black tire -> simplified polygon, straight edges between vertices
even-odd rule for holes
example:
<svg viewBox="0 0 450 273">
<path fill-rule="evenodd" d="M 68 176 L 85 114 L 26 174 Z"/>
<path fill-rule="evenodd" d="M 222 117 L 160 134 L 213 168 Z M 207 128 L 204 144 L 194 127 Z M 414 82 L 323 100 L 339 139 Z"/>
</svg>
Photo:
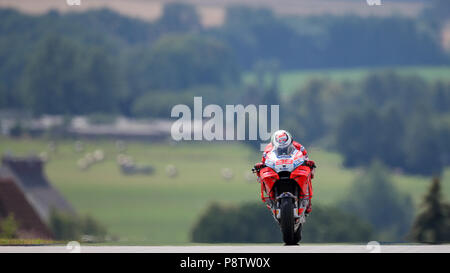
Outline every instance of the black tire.
<svg viewBox="0 0 450 273">
<path fill-rule="evenodd" d="M 298 241 L 296 241 L 294 230 L 294 214 L 293 210 L 294 208 L 293 199 L 288 197 L 281 199 L 281 207 L 280 205 L 281 213 L 280 217 L 281 215 L 280 223 L 283 240 L 286 245 L 296 245 Z"/>
<path fill-rule="evenodd" d="M 301 242 L 302 236 L 302 224 L 299 224 L 299 226 L 297 230 L 296 230 L 294 235 L 294 239 L 296 242 L 297 244 L 300 240 Z"/>
</svg>

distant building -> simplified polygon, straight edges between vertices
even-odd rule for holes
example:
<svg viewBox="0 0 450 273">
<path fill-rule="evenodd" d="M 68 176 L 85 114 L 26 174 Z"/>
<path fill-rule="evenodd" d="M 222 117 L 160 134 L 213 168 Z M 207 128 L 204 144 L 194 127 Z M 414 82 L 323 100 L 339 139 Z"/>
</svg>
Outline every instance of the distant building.
<svg viewBox="0 0 450 273">
<path fill-rule="evenodd" d="M 54 209 L 75 215 L 75 211 L 71 206 L 55 188 L 53 188 L 46 178 L 43 171 L 43 162 L 38 158 L 33 157 L 29 158 L 19 158 L 7 156 L 2 158 L 2 164 L 0 168 L 0 221 L 10 214 L 14 214 L 14 217 L 19 224 L 19 235 L 23 238 L 52 238 L 52 233 L 48 225 L 50 218 L 52 209 Z"/>
<path fill-rule="evenodd" d="M 67 129 L 67 134 L 79 137 L 92 137 L 96 138 L 100 137 L 105 138 L 121 139 L 140 140 L 145 140 L 158 141 L 170 139 L 171 131 L 172 121 L 163 119 L 141 120 L 130 119 L 123 117 L 119 117 L 109 124 L 97 124 L 90 122 L 88 118 L 84 117 L 74 117 Z"/>
<path fill-rule="evenodd" d="M 44 115 L 38 118 L 34 118 L 26 113 L 7 111 L 0 111 L 0 135 L 13 135 L 14 128 L 20 128 L 25 133 L 32 136 L 39 136 L 46 133 L 53 135 L 58 135 L 88 138 L 106 138 L 136 140 L 161 141 L 169 139 L 171 135 L 171 128 L 173 121 L 166 119 L 132 119 L 124 117 L 114 117 L 108 122 L 93 122 L 89 117 L 83 116 L 79 116 L 75 117 L 70 120 L 65 120 L 63 116 L 55 115 Z"/>
</svg>

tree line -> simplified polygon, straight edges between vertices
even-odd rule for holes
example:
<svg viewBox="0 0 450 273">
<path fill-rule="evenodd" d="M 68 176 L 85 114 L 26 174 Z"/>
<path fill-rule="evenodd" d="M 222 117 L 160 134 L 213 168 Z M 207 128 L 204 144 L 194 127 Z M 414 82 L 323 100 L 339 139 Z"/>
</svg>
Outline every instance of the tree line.
<svg viewBox="0 0 450 273">
<path fill-rule="evenodd" d="M 430 64 L 449 64 L 449 57 L 439 44 L 440 25 L 433 22 L 425 16 L 417 20 L 398 17 L 381 18 L 346 16 L 278 17 L 269 10 L 233 6 L 227 9 L 225 21 L 222 26 L 210 29 L 203 28 L 195 8 L 189 4 L 172 3 L 165 5 L 161 18 L 151 23 L 122 16 L 109 10 L 97 10 L 78 13 L 60 14 L 54 11 L 40 16 L 26 15 L 10 9 L 0 9 L 0 108 L 12 108 L 29 110 L 34 114 L 50 113 L 55 114 L 117 113 L 129 116 L 149 115 L 154 116 L 163 115 L 158 111 L 144 111 L 157 103 L 151 103 L 149 97 L 160 97 L 162 101 L 176 102 L 178 94 L 200 89 L 212 89 L 210 97 L 227 98 L 222 93 L 232 89 L 239 93 L 245 89 L 241 81 L 241 72 L 256 69 L 261 62 L 276 62 L 281 70 L 310 68 Z"/>
<path fill-rule="evenodd" d="M 72 115 L 104 114 L 137 117 L 169 117 L 171 106 L 181 103 L 191 105 L 193 96 L 202 96 L 205 104 L 280 104 L 282 127 L 289 128 L 303 144 L 322 143 L 344 155 L 346 166 L 368 165 L 374 159 L 382 160 L 391 167 L 411 173 L 429 174 L 438 173 L 450 162 L 449 131 L 450 88 L 448 82 L 430 82 L 416 76 L 403 76 L 390 72 L 372 74 L 362 81 L 338 83 L 325 80 L 311 80 L 288 99 L 281 99 L 278 90 L 277 75 L 285 69 L 333 67 L 448 63 L 448 56 L 438 43 L 439 24 L 429 19 L 385 18 L 362 18 L 354 16 L 278 17 L 268 10 L 233 7 L 228 8 L 224 26 L 204 30 L 193 6 L 178 3 L 165 5 L 161 19 L 151 23 L 125 17 L 108 10 L 61 14 L 52 12 L 39 16 L 29 16 L 10 9 L 0 9 L 0 109 L 16 109 L 28 111 L 35 115 L 48 114 Z M 241 79 L 243 71 L 269 69 L 274 76 L 270 87 L 246 85 Z"/>
<path fill-rule="evenodd" d="M 381 160 L 392 169 L 398 169 L 408 173 L 428 175 L 439 175 L 450 162 L 450 97 L 450 83 L 446 81 L 430 82 L 418 76 L 402 76 L 392 70 L 370 74 L 359 82 L 338 82 L 316 79 L 310 81 L 296 92 L 286 101 L 285 114 L 286 118 L 284 126 L 290 128 L 294 134 L 305 143 L 320 143 L 341 153 L 344 157 L 344 165 L 348 167 L 367 166 L 375 159 Z"/>
</svg>

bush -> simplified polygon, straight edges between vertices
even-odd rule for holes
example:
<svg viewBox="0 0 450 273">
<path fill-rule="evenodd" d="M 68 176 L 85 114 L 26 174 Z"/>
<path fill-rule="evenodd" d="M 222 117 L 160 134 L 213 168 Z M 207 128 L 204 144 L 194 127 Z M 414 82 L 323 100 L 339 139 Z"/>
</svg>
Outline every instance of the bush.
<svg viewBox="0 0 450 273">
<path fill-rule="evenodd" d="M 82 217 L 54 210 L 51 214 L 50 221 L 50 227 L 53 233 L 55 240 L 81 240 L 83 236 L 87 235 L 95 240 L 92 241 L 104 241 L 107 234 L 107 231 L 105 227 L 89 215 Z"/>
<path fill-rule="evenodd" d="M 372 240 L 374 235 L 373 228 L 369 223 L 354 215 L 344 212 L 336 207 L 328 206 L 318 206 L 314 205 L 313 211 L 307 221 L 303 230 L 303 242 L 314 243 L 327 243 L 350 242 L 367 242 Z"/>
<path fill-rule="evenodd" d="M 193 242 L 212 243 L 270 243 L 281 242 L 281 233 L 270 212 L 261 203 L 248 203 L 236 206 L 227 206 L 214 203 L 208 207 L 206 211 L 194 226 L 191 233 Z M 307 219 L 303 234 L 303 242 L 317 243 L 340 242 L 365 242 L 370 241 L 372 234 L 372 230 L 370 225 L 356 217 L 343 212 L 336 208 L 321 206 L 315 206 L 312 214 Z"/>
<path fill-rule="evenodd" d="M 81 236 L 81 229 L 79 221 L 77 221 L 77 217 L 64 213 L 55 210 L 51 213 L 50 220 L 50 227 L 53 233 L 54 239 L 59 240 L 78 240 Z"/>
<path fill-rule="evenodd" d="M 7 217 L 0 222 L 0 238 L 7 238 L 5 239 L 17 238 L 17 233 L 19 226 L 16 220 L 15 219 L 13 214 L 9 214 L 8 217 Z"/>
<path fill-rule="evenodd" d="M 264 208 L 263 204 L 249 203 L 238 206 L 225 206 L 214 203 L 210 205 L 204 214 L 200 218 L 198 222 L 192 230 L 192 242 L 214 243 L 235 242 L 241 242 L 266 243 L 279 241 L 279 231 L 269 212 Z"/>
</svg>

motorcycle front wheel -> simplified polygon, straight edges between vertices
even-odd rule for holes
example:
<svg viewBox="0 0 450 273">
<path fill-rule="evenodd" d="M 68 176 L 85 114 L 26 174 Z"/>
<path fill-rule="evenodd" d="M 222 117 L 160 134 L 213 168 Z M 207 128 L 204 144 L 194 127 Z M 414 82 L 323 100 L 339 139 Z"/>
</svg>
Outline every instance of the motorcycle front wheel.
<svg viewBox="0 0 450 273">
<path fill-rule="evenodd" d="M 284 243 L 287 245 L 296 245 L 300 238 L 299 237 L 294 230 L 294 201 L 291 197 L 282 198 L 280 206 L 281 213 L 280 218 L 280 226 Z"/>
</svg>

